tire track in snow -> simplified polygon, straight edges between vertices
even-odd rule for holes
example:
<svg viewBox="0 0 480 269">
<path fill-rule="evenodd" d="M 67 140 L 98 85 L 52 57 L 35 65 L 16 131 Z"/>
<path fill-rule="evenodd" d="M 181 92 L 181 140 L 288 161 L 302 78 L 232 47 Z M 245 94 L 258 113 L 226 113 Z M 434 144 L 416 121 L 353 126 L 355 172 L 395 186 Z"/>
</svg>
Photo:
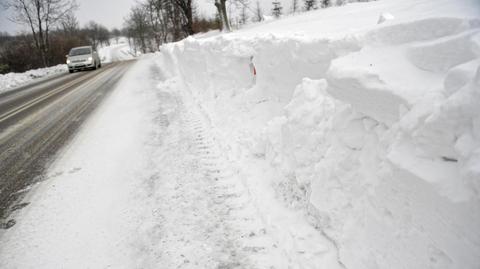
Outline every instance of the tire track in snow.
<svg viewBox="0 0 480 269">
<path fill-rule="evenodd" d="M 250 198 L 225 162 L 212 134 L 209 130 L 211 129 L 208 123 L 196 109 L 191 109 L 195 106 L 192 104 L 188 106 L 190 110 L 184 112 L 185 118 L 185 125 L 193 136 L 196 153 L 199 158 L 200 164 L 200 169 L 204 177 L 210 184 L 208 192 L 210 196 L 213 213 L 221 216 L 216 220 L 220 226 L 221 224 L 223 236 L 219 238 L 222 242 L 224 255 L 226 255 L 226 261 L 221 261 L 218 268 L 255 268 L 255 266 L 262 263 L 261 256 L 265 257 L 261 268 L 276 267 L 268 263 L 273 260 L 271 256 L 272 252 L 278 252 L 273 255 L 279 255 L 279 251 L 274 249 L 275 245 L 266 235 L 266 230 L 251 203 Z M 255 237 L 260 237 L 259 240 Z"/>
<path fill-rule="evenodd" d="M 148 198 L 147 213 L 143 219 L 139 220 L 139 239 L 136 245 L 137 253 L 142 257 L 138 262 L 138 266 L 144 268 L 156 267 L 160 264 L 165 268 L 287 268 L 288 262 L 279 248 L 269 235 L 248 194 L 239 180 L 228 166 L 219 149 L 207 121 L 193 102 L 179 92 L 179 86 L 174 79 L 160 83 L 157 96 L 160 107 L 154 120 L 158 130 L 151 134 L 151 162 L 148 170 L 152 171 L 145 179 L 145 194 Z M 161 77 L 159 67 L 152 67 L 152 75 Z"/>
<path fill-rule="evenodd" d="M 269 186 L 255 187 L 259 184 L 263 185 L 268 184 L 256 170 L 256 164 L 252 163 L 254 170 L 249 172 L 247 167 L 241 167 L 227 158 L 223 142 L 215 132 L 207 113 L 196 102 L 178 77 L 166 79 L 159 65 L 154 64 L 150 71 L 153 82 L 152 87 L 156 87 L 157 108 L 152 113 L 153 130 L 150 141 L 149 163 L 144 176 L 144 197 L 139 199 L 142 203 L 139 207 L 146 211 L 139 218 L 138 241 L 134 243 L 136 247 L 138 268 L 155 268 L 160 264 L 166 268 L 342 268 L 335 247 L 316 229 L 309 224 L 302 212 L 297 212 L 286 209 L 269 193 L 262 193 Z M 260 181 L 252 185 L 252 177 Z"/>
</svg>

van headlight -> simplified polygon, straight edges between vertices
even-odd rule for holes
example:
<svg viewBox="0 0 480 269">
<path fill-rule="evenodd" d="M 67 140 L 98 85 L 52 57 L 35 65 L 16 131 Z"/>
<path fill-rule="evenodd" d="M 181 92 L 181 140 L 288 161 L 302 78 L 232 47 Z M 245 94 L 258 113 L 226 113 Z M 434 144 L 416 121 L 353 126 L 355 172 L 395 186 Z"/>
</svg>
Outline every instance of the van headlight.
<svg viewBox="0 0 480 269">
<path fill-rule="evenodd" d="M 67 64 L 70 64 L 71 62 L 68 58 L 66 61 Z"/>
<path fill-rule="evenodd" d="M 88 57 L 87 61 L 90 62 L 92 62 L 92 57 Z"/>
</svg>

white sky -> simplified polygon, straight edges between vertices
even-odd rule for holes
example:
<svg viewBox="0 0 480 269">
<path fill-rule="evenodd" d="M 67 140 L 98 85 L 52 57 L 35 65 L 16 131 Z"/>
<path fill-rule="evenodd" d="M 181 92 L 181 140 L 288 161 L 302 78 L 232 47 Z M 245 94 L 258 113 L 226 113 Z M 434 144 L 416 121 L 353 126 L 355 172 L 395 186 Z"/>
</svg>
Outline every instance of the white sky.
<svg viewBox="0 0 480 269">
<path fill-rule="evenodd" d="M 82 26 L 92 19 L 110 29 L 115 27 L 120 28 L 123 26 L 124 19 L 128 14 L 131 7 L 141 0 L 76 0 L 80 7 L 76 12 L 76 15 L 81 25 Z M 6 31 L 13 34 L 25 28 L 9 21 L 7 12 L 0 7 L 0 31 Z M 213 4 L 214 0 L 195 0 L 198 10 L 199 15 L 210 17 L 214 15 L 216 10 Z M 265 14 L 270 14 L 272 0 L 259 0 L 262 8 Z M 284 12 L 290 5 L 291 0 L 281 0 L 284 5 Z M 252 10 L 256 5 L 256 0 L 250 0 Z"/>
</svg>

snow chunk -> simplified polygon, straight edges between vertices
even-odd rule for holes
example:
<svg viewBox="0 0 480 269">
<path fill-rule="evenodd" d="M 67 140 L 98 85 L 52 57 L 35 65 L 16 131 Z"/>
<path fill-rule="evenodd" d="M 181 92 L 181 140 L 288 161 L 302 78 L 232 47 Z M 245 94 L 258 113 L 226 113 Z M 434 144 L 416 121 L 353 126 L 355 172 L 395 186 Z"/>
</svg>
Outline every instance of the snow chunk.
<svg viewBox="0 0 480 269">
<path fill-rule="evenodd" d="M 377 24 L 380 24 L 388 20 L 393 20 L 394 18 L 395 17 L 391 14 L 387 12 L 383 12 L 385 13 L 380 14 L 379 18 L 377 22 Z"/>
</svg>

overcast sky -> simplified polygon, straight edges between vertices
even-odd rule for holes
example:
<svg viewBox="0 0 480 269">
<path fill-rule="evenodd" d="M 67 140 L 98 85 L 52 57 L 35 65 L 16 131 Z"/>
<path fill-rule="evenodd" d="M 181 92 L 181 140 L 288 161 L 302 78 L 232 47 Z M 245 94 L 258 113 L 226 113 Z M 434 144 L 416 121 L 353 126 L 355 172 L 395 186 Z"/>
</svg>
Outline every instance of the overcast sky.
<svg viewBox="0 0 480 269">
<path fill-rule="evenodd" d="M 131 7 L 135 5 L 140 0 L 76 0 L 80 8 L 76 11 L 76 15 L 82 27 L 90 20 L 96 21 L 110 29 L 115 27 L 120 28 L 122 27 L 124 19 L 128 14 Z M 13 34 L 25 28 L 9 21 L 7 11 L 0 7 L 0 31 L 6 31 Z M 198 10 L 199 15 L 207 16 L 209 17 L 215 15 L 215 8 L 213 4 L 214 0 L 195 0 Z M 266 14 L 270 13 L 271 0 L 259 0 Z M 290 2 L 289 0 L 283 0 L 280 2 L 284 2 L 284 8 L 286 8 L 286 4 Z M 250 0 L 253 9 L 257 0 Z M 1 3 L 4 0 L 0 0 Z"/>
</svg>

